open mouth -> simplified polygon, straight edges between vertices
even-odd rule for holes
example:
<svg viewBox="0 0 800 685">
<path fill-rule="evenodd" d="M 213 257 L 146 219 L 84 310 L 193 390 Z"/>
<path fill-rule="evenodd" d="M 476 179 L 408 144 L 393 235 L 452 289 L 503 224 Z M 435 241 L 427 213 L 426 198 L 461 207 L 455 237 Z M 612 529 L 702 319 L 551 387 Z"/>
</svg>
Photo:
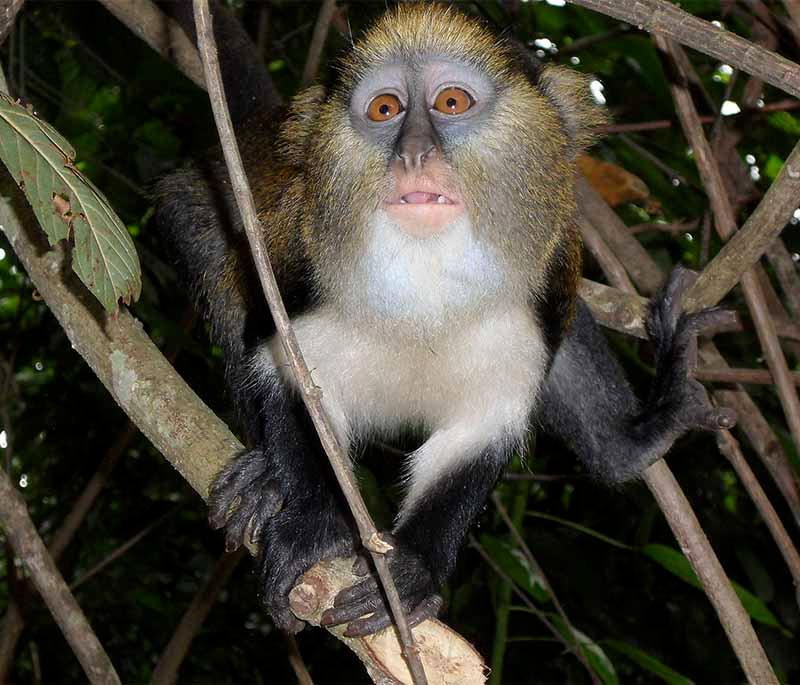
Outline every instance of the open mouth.
<svg viewBox="0 0 800 685">
<path fill-rule="evenodd" d="M 457 204 L 453 199 L 443 194 L 433 192 L 419 191 L 413 191 L 391 199 L 387 204 L 394 205 L 453 205 Z"/>
<path fill-rule="evenodd" d="M 415 192 L 407 193 L 399 198 L 399 204 L 412 204 L 410 205 L 425 204 L 450 205 L 455 204 L 450 198 L 444 195 L 435 193 L 419 191 L 413 191 Z"/>
</svg>

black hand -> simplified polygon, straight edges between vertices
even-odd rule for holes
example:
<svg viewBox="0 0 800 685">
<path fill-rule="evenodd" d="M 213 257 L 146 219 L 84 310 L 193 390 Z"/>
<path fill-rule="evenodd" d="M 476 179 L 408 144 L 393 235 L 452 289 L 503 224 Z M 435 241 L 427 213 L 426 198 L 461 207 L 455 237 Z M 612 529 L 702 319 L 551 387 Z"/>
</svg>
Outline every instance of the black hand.
<svg viewBox="0 0 800 685">
<path fill-rule="evenodd" d="M 442 599 L 429 571 L 420 556 L 408 549 L 391 536 L 384 534 L 384 538 L 395 547 L 386 556 L 409 626 L 413 626 L 430 617 L 437 615 L 442 606 Z M 374 573 L 368 578 L 340 592 L 334 600 L 334 606 L 323 614 L 321 621 L 322 626 L 349 624 L 344 634 L 348 637 L 357 637 L 376 632 L 392 623 L 391 613 L 379 581 Z M 367 566 L 363 557 L 356 562 L 355 572 L 362 576 Z"/>
</svg>

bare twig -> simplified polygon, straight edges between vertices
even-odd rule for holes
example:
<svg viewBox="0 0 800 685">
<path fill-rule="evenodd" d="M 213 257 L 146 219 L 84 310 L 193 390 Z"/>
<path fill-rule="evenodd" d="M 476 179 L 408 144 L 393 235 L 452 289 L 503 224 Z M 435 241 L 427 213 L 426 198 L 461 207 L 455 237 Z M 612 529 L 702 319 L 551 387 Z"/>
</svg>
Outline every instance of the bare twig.
<svg viewBox="0 0 800 685">
<path fill-rule="evenodd" d="M 12 484 L 6 473 L 0 470 L 0 521 L 10 542 L 28 570 L 34 584 L 81 664 L 90 682 L 104 685 L 121 683 L 117 673 L 77 602 L 67 587 L 54 562 L 49 555 L 28 514 L 25 503 Z"/>
<path fill-rule="evenodd" d="M 622 264 L 593 225 L 582 214 L 579 218 L 581 234 L 586 247 L 595 259 L 611 285 L 626 292 L 635 293 L 635 289 Z"/>
<path fill-rule="evenodd" d="M 740 388 L 734 390 L 717 389 L 713 393 L 719 404 L 733 408 L 737 412 L 738 420 L 737 427 L 744 432 L 784 498 L 793 514 L 795 522 L 800 527 L 800 484 L 777 436 L 749 394 Z M 705 364 L 720 368 L 727 367 L 725 360 L 712 342 L 708 341 L 699 347 L 699 357 Z"/>
<path fill-rule="evenodd" d="M 753 266 L 785 227 L 800 202 L 800 142 L 790 154 L 779 174 L 757 207 L 741 229 L 737 231 L 703 271 L 699 278 L 686 295 L 685 302 L 688 309 L 697 310 L 718 303 L 739 281 L 746 270 Z M 720 185 L 716 192 L 720 194 L 721 201 L 727 200 L 727 194 L 719 176 Z M 735 221 L 731 215 L 722 219 L 735 229 Z M 731 234 L 724 228 L 718 232 Z M 698 157 L 698 166 L 702 163 Z"/>
<path fill-rule="evenodd" d="M 243 547 L 235 552 L 223 554 L 214 567 L 210 576 L 194 597 L 181 619 L 169 642 L 159 658 L 151 678 L 151 685 L 171 685 L 177 681 L 178 672 L 187 654 L 194 638 L 202 627 L 210 611 L 216 602 L 220 592 L 246 553 Z"/>
<path fill-rule="evenodd" d="M 112 563 L 124 555 L 132 548 L 176 512 L 177 506 L 169 510 L 163 514 L 116 548 L 112 552 L 95 564 L 81 575 L 70 583 L 69 588 L 73 591 L 88 581 Z"/>
<path fill-rule="evenodd" d="M 577 640 L 571 642 L 561 633 L 551 621 L 547 614 L 536 606 L 527 595 L 497 564 L 490 556 L 474 536 L 469 534 L 469 545 L 474 548 L 487 564 L 504 582 L 508 583 L 516 595 L 525 605 L 542 623 L 554 636 L 560 642 L 582 662 L 582 648 Z M 571 632 L 571 637 L 575 638 L 575 634 Z"/>
<path fill-rule="evenodd" d="M 313 82 L 317 74 L 324 47 L 333 17 L 337 9 L 336 0 L 323 0 L 316 22 L 301 79 L 301 87 L 305 88 Z"/>
<path fill-rule="evenodd" d="M 655 36 L 656 44 L 674 60 L 676 83 L 671 84 L 672 93 L 685 135 L 690 144 L 714 214 L 716 230 L 723 239 L 730 239 L 736 231 L 736 222 L 720 171 L 702 128 L 693 102 L 685 84 L 685 73 L 681 65 L 688 59 L 678 45 L 662 37 Z M 789 374 L 789 369 L 778 339 L 775 323 L 768 310 L 764 295 L 755 268 L 742 273 L 741 281 L 747 305 L 756 328 L 763 352 L 775 380 L 778 393 L 796 446 L 800 446 L 800 403 Z M 789 174 L 796 173 L 787 163 L 783 169 Z"/>
<path fill-rule="evenodd" d="M 800 66 L 773 52 L 752 43 L 722 28 L 694 16 L 664 0 L 638 0 L 631 2 L 624 0 L 573 0 L 574 4 L 582 6 L 627 22 L 651 33 L 662 35 L 699 51 L 717 58 L 749 74 L 754 75 L 796 97 L 800 97 Z"/>
<path fill-rule="evenodd" d="M 761 685 L 778 685 L 778 681 L 757 636 L 743 607 L 713 550 L 689 503 L 665 462 L 660 460 L 648 468 L 643 475 L 645 481 L 665 515 L 678 543 L 694 569 L 707 595 L 716 609 L 721 623 L 750 683 Z"/>
<path fill-rule="evenodd" d="M 492 500 L 497 510 L 526 559 L 531 568 L 536 570 L 538 576 L 544 583 L 554 607 L 569 631 L 574 634 L 573 626 L 552 586 L 543 569 L 534 556 L 526 542 L 513 522 L 498 493 L 495 491 L 492 495 Z M 597 675 L 581 650 L 576 650 L 575 655 L 587 670 L 594 682 L 599 682 Z"/>
<path fill-rule="evenodd" d="M 800 590 L 800 556 L 774 508 L 766 494 L 745 459 L 738 442 L 728 430 L 721 430 L 717 436 L 717 441 L 720 451 L 728 459 L 761 515 L 786 563 L 792 577 L 796 590 Z"/>
<path fill-rule="evenodd" d="M 759 385 L 773 385 L 775 382 L 771 372 L 767 369 L 734 368 L 726 367 L 714 367 L 704 366 L 696 369 L 693 376 L 702 382 L 731 383 L 754 384 Z M 795 385 L 800 385 L 800 372 L 790 372 L 790 376 Z"/>
<path fill-rule="evenodd" d="M 194 0 L 195 17 L 199 48 L 205 71 L 207 85 L 225 159 L 239 211 L 242 217 L 251 250 L 262 287 L 301 394 L 341 488 L 356 521 L 364 546 L 370 552 L 393 615 L 415 685 L 426 683 L 424 671 L 401 605 L 399 595 L 390 574 L 384 554 L 390 548 L 380 537 L 368 512 L 329 419 L 323 408 L 320 389 L 314 383 L 294 335 L 260 234 L 255 206 L 241 160 L 227 107 L 212 28 L 208 0 Z"/>
<path fill-rule="evenodd" d="M 0 7 L 0 44 L 3 43 L 13 28 L 16 17 L 24 4 L 25 0 L 5 0 Z"/>
<path fill-rule="evenodd" d="M 203 69 L 197 50 L 177 22 L 166 16 L 151 0 L 100 0 L 104 6 L 136 35 L 169 61 L 174 62 L 179 69 L 199 87 L 205 89 Z"/>
<path fill-rule="evenodd" d="M 661 284 L 663 276 L 647 255 L 646 250 L 636 240 L 630 241 L 621 239 L 621 236 L 628 232 L 625 226 L 616 214 L 583 177 L 577 181 L 576 192 L 579 205 L 582 213 L 595 227 L 616 256 L 620 259 L 639 288 L 645 294 L 653 294 Z"/>
<path fill-rule="evenodd" d="M 314 685 L 313 681 L 300 652 L 298 643 L 294 635 L 286 633 L 286 640 L 288 651 L 288 659 L 297 679 L 298 685 Z"/>
</svg>

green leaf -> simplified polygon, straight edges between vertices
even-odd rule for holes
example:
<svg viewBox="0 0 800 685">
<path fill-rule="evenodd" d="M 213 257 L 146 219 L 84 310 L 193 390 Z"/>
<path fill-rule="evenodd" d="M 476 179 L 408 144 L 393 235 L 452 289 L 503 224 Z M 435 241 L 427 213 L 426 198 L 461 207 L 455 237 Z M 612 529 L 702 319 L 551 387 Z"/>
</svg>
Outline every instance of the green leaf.
<svg viewBox="0 0 800 685">
<path fill-rule="evenodd" d="M 694 685 L 693 681 L 674 670 L 659 660 L 636 647 L 624 642 L 615 640 L 604 640 L 603 644 L 608 647 L 629 658 L 645 670 L 671 685 Z"/>
<path fill-rule="evenodd" d="M 619 679 L 613 664 L 604 651 L 595 641 L 573 626 L 568 626 L 559 614 L 548 614 L 549 619 L 569 644 L 577 645 L 589 663 L 592 669 L 604 685 L 619 685 Z"/>
<path fill-rule="evenodd" d="M 642 548 L 643 553 L 674 575 L 678 577 L 685 582 L 697 588 L 702 589 L 700 582 L 686 557 L 678 550 L 664 545 L 656 544 L 648 544 Z M 777 628 L 787 635 L 791 634 L 779 622 L 775 616 L 760 599 L 736 583 L 732 581 L 733 587 L 748 614 L 752 619 L 769 626 Z"/>
<path fill-rule="evenodd" d="M 75 150 L 57 131 L 4 94 L 0 93 L 0 157 L 28 199 L 51 245 L 65 239 L 72 241 L 72 267 L 80 279 L 109 312 L 116 310 L 119 300 L 128 303 L 138 298 L 141 291 L 141 278 L 139 260 L 128 232 L 100 191 L 75 168 Z"/>
<path fill-rule="evenodd" d="M 788 112 L 784 111 L 769 113 L 767 120 L 770 126 L 785 132 L 793 136 L 800 136 L 800 120 Z"/>
<path fill-rule="evenodd" d="M 773 180 L 779 175 L 785 161 L 775 154 L 770 154 L 767 159 L 766 163 L 764 166 L 764 173 L 768 179 Z"/>
<path fill-rule="evenodd" d="M 518 585 L 538 601 L 545 602 L 550 600 L 551 595 L 540 569 L 532 567 L 529 562 L 519 549 L 498 538 L 484 534 L 480 538 L 481 544 L 492 560 Z"/>
</svg>

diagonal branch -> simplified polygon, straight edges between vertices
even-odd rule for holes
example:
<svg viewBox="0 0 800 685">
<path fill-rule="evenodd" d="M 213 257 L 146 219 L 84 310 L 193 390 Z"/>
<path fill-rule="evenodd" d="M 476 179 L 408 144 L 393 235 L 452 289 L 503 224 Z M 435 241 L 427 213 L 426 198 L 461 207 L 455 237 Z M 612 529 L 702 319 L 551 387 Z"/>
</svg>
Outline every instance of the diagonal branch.
<svg viewBox="0 0 800 685">
<path fill-rule="evenodd" d="M 711 23 L 694 16 L 665 0 L 572 0 L 575 4 L 624 21 L 652 33 L 662 35 L 701 52 L 717 58 L 747 73 L 758 77 L 782 90 L 800 98 L 800 65 Z"/>
<path fill-rule="evenodd" d="M 384 554 L 392 548 L 382 540 L 370 516 L 330 421 L 323 407 L 321 390 L 314 383 L 293 332 L 261 235 L 255 205 L 239 152 L 225 96 L 212 26 L 208 0 L 194 0 L 194 5 L 198 44 L 205 71 L 208 90 L 232 187 L 262 288 L 303 400 L 359 530 L 364 547 L 369 551 L 384 590 L 404 648 L 404 654 L 415 685 L 424 685 L 427 680 L 393 580 Z"/>
<path fill-rule="evenodd" d="M 22 560 L 29 572 L 35 586 L 80 662 L 89 681 L 94 685 L 120 684 L 120 680 L 111 662 L 74 597 L 70 591 L 47 550 L 28 514 L 25 502 L 12 484 L 7 474 L 0 469 L 0 522 L 18 558 Z"/>
</svg>

